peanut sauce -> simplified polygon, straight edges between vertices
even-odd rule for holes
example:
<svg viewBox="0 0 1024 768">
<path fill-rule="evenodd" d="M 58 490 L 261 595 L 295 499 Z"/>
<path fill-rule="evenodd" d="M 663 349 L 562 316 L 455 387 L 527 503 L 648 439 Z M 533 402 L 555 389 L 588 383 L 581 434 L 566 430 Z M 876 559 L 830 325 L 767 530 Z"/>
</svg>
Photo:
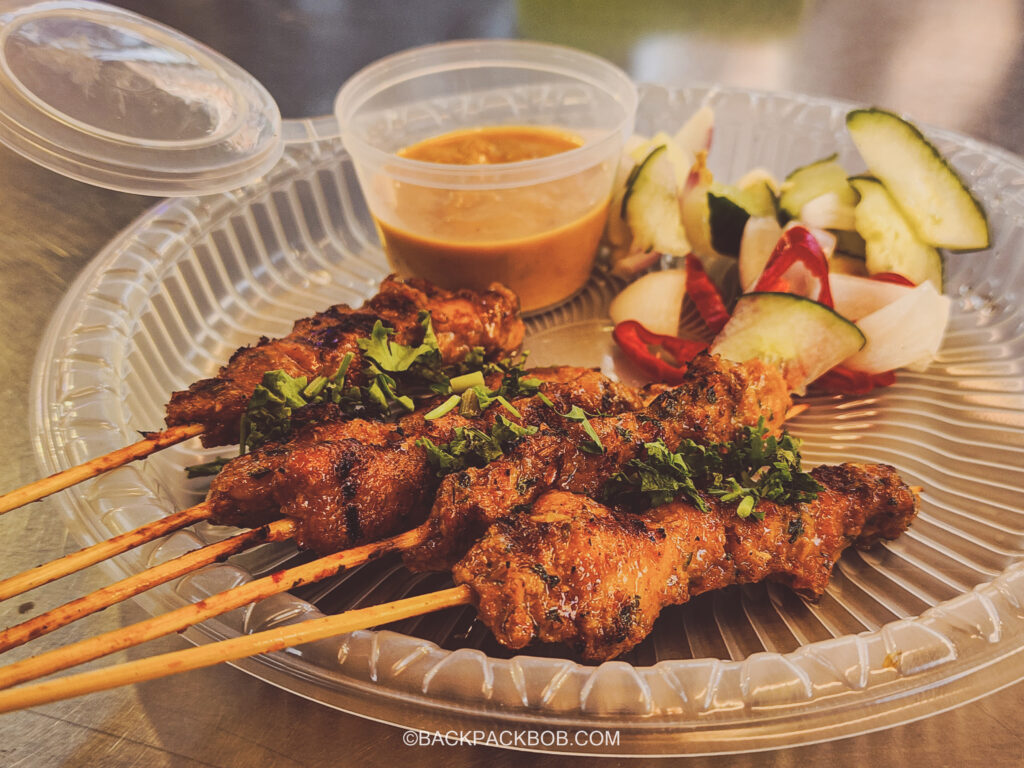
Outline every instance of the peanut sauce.
<svg viewBox="0 0 1024 768">
<path fill-rule="evenodd" d="M 536 311 L 567 299 L 586 284 L 608 213 L 610 171 L 601 164 L 554 181 L 505 189 L 448 189 L 393 182 L 394 220 L 376 220 L 381 239 L 394 269 L 401 274 L 422 277 L 445 287 L 485 288 L 493 281 L 501 281 L 519 295 L 524 311 Z M 463 165 L 495 165 L 537 159 L 572 150 L 584 144 L 582 138 L 557 129 L 532 126 L 497 126 L 457 131 L 434 137 L 399 150 L 399 156 L 428 162 Z"/>
</svg>

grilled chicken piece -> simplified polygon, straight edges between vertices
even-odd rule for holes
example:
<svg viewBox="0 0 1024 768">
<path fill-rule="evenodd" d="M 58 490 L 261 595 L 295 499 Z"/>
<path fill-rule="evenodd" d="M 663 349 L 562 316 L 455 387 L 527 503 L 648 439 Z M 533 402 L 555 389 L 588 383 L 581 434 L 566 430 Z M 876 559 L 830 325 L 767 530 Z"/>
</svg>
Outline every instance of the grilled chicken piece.
<svg viewBox="0 0 1024 768">
<path fill-rule="evenodd" d="M 428 520 L 429 534 L 424 543 L 405 551 L 405 564 L 414 570 L 448 570 L 495 520 L 528 508 L 547 490 L 556 489 L 598 497 L 609 478 L 632 460 L 644 456 L 644 444 L 661 439 L 674 451 L 685 438 L 704 443 L 733 441 L 745 426 L 757 425 L 762 417 L 770 430 L 778 430 L 791 403 L 786 384 L 777 369 L 755 360 L 739 365 L 705 354 L 692 361 L 684 384 L 663 392 L 641 411 L 588 420 L 605 449 L 597 453 L 582 424 L 553 425 L 525 440 L 509 455 L 482 468 L 471 468 L 444 478 Z"/>
<path fill-rule="evenodd" d="M 811 473 L 825 488 L 814 502 L 785 507 L 762 501 L 763 521 L 736 516 L 735 505 L 709 499 L 709 513 L 678 501 L 635 515 L 610 509 L 586 497 L 554 490 L 540 497 L 530 513 L 497 521 L 452 570 L 456 584 L 470 584 L 480 617 L 502 644 L 517 650 L 532 642 L 566 642 L 589 661 L 604 661 L 629 650 L 648 635 L 663 606 L 684 603 L 695 595 L 736 583 L 776 580 L 813 599 L 823 594 L 838 557 L 851 544 L 864 549 L 881 539 L 893 539 L 908 528 L 916 512 L 916 497 L 888 465 L 819 466 Z"/>
<path fill-rule="evenodd" d="M 316 406 L 313 412 L 298 417 L 299 424 L 286 442 L 267 445 L 229 462 L 213 480 L 208 498 L 213 505 L 213 518 L 223 524 L 254 527 L 286 515 L 299 523 L 296 539 L 299 546 L 327 554 L 364 542 L 377 540 L 419 525 L 429 510 L 439 481 L 424 449 L 416 444 L 420 437 L 429 437 L 436 445 L 450 441 L 458 427 L 472 426 L 487 431 L 499 414 L 523 425 L 563 424 L 560 414 L 577 405 L 591 412 L 621 413 L 642 407 L 639 393 L 590 369 L 562 367 L 530 370 L 526 375 L 542 380 L 541 389 L 556 407 L 550 408 L 534 397 L 513 399 L 512 403 L 522 416 L 517 418 L 496 404 L 474 419 L 466 419 L 454 412 L 429 422 L 418 412 L 393 424 L 346 418 L 331 406 Z"/>
<path fill-rule="evenodd" d="M 445 291 L 421 280 L 400 281 L 390 276 L 381 284 L 380 292 L 357 310 L 341 304 L 295 323 L 291 333 L 279 340 L 261 339 L 256 346 L 239 348 L 215 377 L 198 381 L 184 391 L 174 392 L 167 407 L 166 424 L 172 426 L 198 423 L 205 425 L 201 439 L 204 446 L 226 445 L 238 442 L 240 419 L 253 392 L 267 371 L 280 369 L 292 376 L 333 376 L 348 352 L 355 356 L 346 381 L 352 384 L 364 384 L 358 339 L 368 337 L 377 319 L 395 329 L 393 340 L 411 346 L 422 342 L 423 330 L 417 318 L 420 310 L 429 310 L 443 360 L 447 364 L 461 362 L 473 347 L 482 347 L 488 359 L 501 359 L 520 347 L 524 333 L 517 296 L 499 284 L 493 284 L 488 291 Z"/>
</svg>

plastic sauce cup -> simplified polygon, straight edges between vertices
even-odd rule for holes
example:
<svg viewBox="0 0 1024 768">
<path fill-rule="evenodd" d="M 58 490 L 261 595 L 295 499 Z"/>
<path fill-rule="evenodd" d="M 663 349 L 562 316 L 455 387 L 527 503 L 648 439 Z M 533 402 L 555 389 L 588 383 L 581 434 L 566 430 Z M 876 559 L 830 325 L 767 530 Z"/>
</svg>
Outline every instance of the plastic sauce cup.
<svg viewBox="0 0 1024 768">
<path fill-rule="evenodd" d="M 401 275 L 422 277 L 447 288 L 483 288 L 497 280 L 519 293 L 524 312 L 537 312 L 568 299 L 585 284 L 591 272 L 607 213 L 612 184 L 624 143 L 632 133 L 637 103 L 636 87 L 620 69 L 593 55 L 564 47 L 524 41 L 489 40 L 453 42 L 414 49 L 377 61 L 352 77 L 340 91 L 334 105 L 344 141 L 392 268 Z M 510 162 L 429 161 L 400 156 L 400 152 L 439 136 L 460 132 L 469 136 L 477 129 L 500 142 L 504 126 L 510 136 L 533 130 L 570 136 L 572 148 L 545 156 Z"/>
</svg>

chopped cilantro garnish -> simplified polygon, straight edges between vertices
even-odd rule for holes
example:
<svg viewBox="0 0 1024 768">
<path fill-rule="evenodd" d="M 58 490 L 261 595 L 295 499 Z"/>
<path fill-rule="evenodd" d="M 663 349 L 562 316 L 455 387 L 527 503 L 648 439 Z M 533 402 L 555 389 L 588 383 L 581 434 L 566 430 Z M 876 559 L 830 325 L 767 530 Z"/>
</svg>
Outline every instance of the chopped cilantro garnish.
<svg viewBox="0 0 1024 768">
<path fill-rule="evenodd" d="M 417 444 L 427 451 L 428 459 L 439 477 L 459 471 L 471 466 L 483 466 L 505 455 L 507 451 L 523 437 L 535 433 L 538 428 L 518 426 L 500 414 L 488 433 L 476 428 L 468 427 L 458 427 L 452 440 L 438 445 L 425 436 L 417 440 Z"/>
<path fill-rule="evenodd" d="M 725 502 L 736 502 L 736 514 L 742 518 L 764 519 L 757 506 L 762 499 L 781 504 L 811 502 L 822 488 L 811 475 L 802 471 L 798 440 L 785 432 L 778 439 L 769 434 L 762 418 L 757 427 L 746 427 L 742 436 L 733 443 L 719 443 L 703 446 L 687 439 L 672 453 L 661 440 L 645 444 L 646 459 L 633 459 L 624 470 L 613 476 L 606 487 L 606 496 L 613 500 L 625 500 L 638 496 L 649 505 L 664 504 L 679 495 L 685 496 L 701 510 L 708 510 L 704 495 L 716 497 Z"/>
<path fill-rule="evenodd" d="M 195 465 L 185 466 L 186 476 L 190 479 L 201 477 L 216 476 L 226 464 L 231 460 L 230 457 L 219 457 L 207 462 Z"/>
<path fill-rule="evenodd" d="M 588 416 L 594 414 L 587 414 L 579 405 L 574 405 L 569 412 L 562 414 L 564 418 L 580 423 L 584 431 L 589 439 L 580 444 L 581 450 L 590 453 L 605 453 L 605 448 L 598 435 L 589 421 Z"/>
</svg>

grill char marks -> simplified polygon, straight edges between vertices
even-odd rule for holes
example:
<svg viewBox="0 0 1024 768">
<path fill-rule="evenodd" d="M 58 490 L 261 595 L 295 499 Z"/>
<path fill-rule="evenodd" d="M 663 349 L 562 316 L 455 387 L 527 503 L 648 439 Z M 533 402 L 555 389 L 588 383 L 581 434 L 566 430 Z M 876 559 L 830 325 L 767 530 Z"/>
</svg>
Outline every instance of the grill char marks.
<svg viewBox="0 0 1024 768">
<path fill-rule="evenodd" d="M 362 385 L 361 353 L 356 340 L 367 337 L 378 319 L 395 330 L 394 340 L 410 346 L 422 342 L 423 330 L 417 319 L 420 310 L 429 310 L 443 360 L 447 363 L 460 363 L 473 347 L 482 347 L 488 359 L 499 359 L 518 349 L 524 334 L 517 297 L 498 283 L 486 291 L 445 291 L 419 280 L 400 281 L 391 276 L 383 281 L 379 293 L 357 310 L 341 304 L 296 322 L 287 337 L 273 340 L 262 337 L 255 346 L 239 348 L 215 377 L 198 381 L 185 390 L 173 393 L 167 408 L 167 426 L 201 423 L 205 427 L 201 439 L 205 446 L 234 444 L 238 441 L 239 421 L 250 397 L 265 372 L 280 369 L 293 376 L 333 375 L 348 352 L 355 356 L 347 381 Z"/>
<path fill-rule="evenodd" d="M 867 547 L 882 538 L 893 539 L 909 526 L 916 512 L 916 497 L 889 466 L 850 464 L 816 468 L 812 473 L 825 488 L 815 502 L 785 507 L 762 501 L 763 521 L 738 518 L 733 507 L 709 498 L 710 511 L 704 514 L 686 503 L 674 502 L 638 515 L 612 510 L 584 496 L 554 490 L 543 495 L 528 513 L 497 521 L 452 570 L 456 583 L 471 585 L 481 619 L 502 643 L 515 650 L 535 642 L 565 642 L 589 661 L 603 661 L 629 650 L 648 635 L 663 606 L 684 603 L 697 594 L 734 584 L 771 580 L 781 582 L 814 599 L 823 593 L 839 555 L 849 546 Z"/>
<path fill-rule="evenodd" d="M 286 442 L 269 444 L 229 462 L 213 481 L 208 498 L 217 522 L 248 527 L 263 524 L 284 515 L 298 522 L 297 544 L 324 554 L 405 531 L 421 523 L 430 509 L 440 481 L 417 439 L 428 436 L 436 445 L 451 441 L 458 427 L 474 427 L 487 431 L 500 414 L 522 424 L 536 426 L 563 422 L 557 414 L 576 405 L 592 411 L 602 404 L 617 413 L 638 408 L 641 403 L 638 393 L 586 368 L 533 369 L 527 374 L 542 381 L 541 389 L 556 406 L 553 410 L 536 398 L 521 398 L 511 401 L 523 418 L 518 419 L 496 404 L 474 419 L 463 418 L 456 411 L 430 422 L 417 412 L 394 424 L 346 418 L 331 405 L 316 405 L 296 413 L 295 428 Z"/>
<path fill-rule="evenodd" d="M 790 401 L 785 383 L 778 371 L 757 361 L 735 364 L 703 354 L 690 365 L 693 381 L 661 393 L 643 410 L 588 420 L 605 449 L 598 454 L 588 449 L 592 441 L 581 424 L 563 421 L 524 441 L 509 457 L 443 480 L 428 520 L 430 534 L 422 544 L 405 552 L 405 563 L 414 570 L 447 570 L 493 521 L 527 508 L 544 492 L 553 488 L 599 498 L 609 477 L 646 452 L 643 444 L 661 439 L 674 450 L 684 438 L 704 443 L 733 441 L 745 426 L 756 425 L 761 417 L 773 432 L 780 428 Z"/>
</svg>

